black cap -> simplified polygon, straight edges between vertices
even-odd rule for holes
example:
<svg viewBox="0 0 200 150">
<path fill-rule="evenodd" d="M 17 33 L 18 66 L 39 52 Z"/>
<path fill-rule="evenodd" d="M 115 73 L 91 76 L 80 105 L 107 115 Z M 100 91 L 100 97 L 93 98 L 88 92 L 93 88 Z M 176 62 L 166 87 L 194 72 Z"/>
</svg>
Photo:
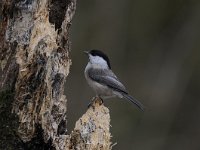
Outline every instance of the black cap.
<svg viewBox="0 0 200 150">
<path fill-rule="evenodd" d="M 103 58 L 107 63 L 109 68 L 111 69 L 111 67 L 109 59 L 107 55 L 101 51 L 99 50 L 89 50 L 91 51 L 87 52 L 93 56 L 98 56 Z"/>
</svg>

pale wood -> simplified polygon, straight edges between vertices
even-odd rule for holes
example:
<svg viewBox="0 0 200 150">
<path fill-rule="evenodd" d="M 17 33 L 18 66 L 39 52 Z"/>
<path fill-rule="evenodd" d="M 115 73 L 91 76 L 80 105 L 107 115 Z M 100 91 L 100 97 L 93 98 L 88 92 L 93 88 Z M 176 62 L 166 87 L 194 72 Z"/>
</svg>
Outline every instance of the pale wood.
<svg viewBox="0 0 200 150">
<path fill-rule="evenodd" d="M 93 106 L 89 108 L 85 114 L 76 122 L 76 126 L 70 135 L 67 131 L 67 97 L 63 94 L 64 90 L 64 83 L 70 71 L 71 61 L 69 57 L 70 47 L 69 34 L 69 30 L 76 8 L 76 0 L 61 1 L 66 4 L 66 9 L 62 12 L 65 13 L 62 21 L 62 14 L 61 16 L 61 20 L 51 19 L 56 17 L 57 13 L 56 8 L 60 4 L 49 0 L 44 0 L 20 1 L 16 2 L 11 0 L 9 1 L 2 1 L 0 6 L 1 8 L 2 20 L 0 20 L 0 25 L 1 32 L 0 37 L 1 55 L 0 66 L 1 64 L 0 77 L 0 83 L 1 91 L 7 91 L 13 86 L 13 92 L 12 113 L 17 114 L 18 128 L 16 132 L 20 139 L 26 143 L 30 143 L 38 134 L 42 134 L 43 139 L 45 143 L 50 143 L 51 148 L 56 148 L 56 150 L 73 149 L 99 149 L 106 150 L 110 149 L 110 117 L 108 108 L 98 103 L 98 100 L 93 102 Z M 38 126 L 43 131 L 38 133 Z"/>
</svg>

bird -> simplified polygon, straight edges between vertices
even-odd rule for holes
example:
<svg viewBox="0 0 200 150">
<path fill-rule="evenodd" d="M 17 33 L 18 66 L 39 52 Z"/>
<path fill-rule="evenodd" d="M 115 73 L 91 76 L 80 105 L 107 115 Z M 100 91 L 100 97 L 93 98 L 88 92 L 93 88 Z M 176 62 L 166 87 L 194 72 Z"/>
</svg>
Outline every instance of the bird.
<svg viewBox="0 0 200 150">
<path fill-rule="evenodd" d="M 94 49 L 89 51 L 84 51 L 84 52 L 88 57 L 88 62 L 85 68 L 84 74 L 87 82 L 91 88 L 95 91 L 97 97 L 103 100 L 104 99 L 116 97 L 121 98 L 127 99 L 128 100 L 135 105 L 141 110 L 144 111 L 144 107 L 142 103 L 141 103 L 136 99 L 130 95 L 129 94 L 125 87 L 116 76 L 111 69 L 111 66 L 110 61 L 108 57 L 103 51 Z"/>
</svg>

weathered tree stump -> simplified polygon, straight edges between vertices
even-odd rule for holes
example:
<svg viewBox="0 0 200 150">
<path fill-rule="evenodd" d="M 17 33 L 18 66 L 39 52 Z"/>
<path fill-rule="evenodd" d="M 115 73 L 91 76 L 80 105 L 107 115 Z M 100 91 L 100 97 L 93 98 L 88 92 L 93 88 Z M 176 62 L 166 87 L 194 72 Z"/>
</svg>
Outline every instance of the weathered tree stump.
<svg viewBox="0 0 200 150">
<path fill-rule="evenodd" d="M 71 149 L 100 149 L 105 150 L 110 149 L 110 121 L 109 110 L 104 106 L 95 101 L 87 111 L 77 122 L 75 128 L 71 134 L 67 132 L 67 100 L 64 94 L 64 82 L 70 71 L 71 61 L 69 57 L 70 48 L 69 31 L 76 7 L 76 0 L 26 0 L 22 1 L 4 0 L 0 2 L 0 90 L 0 129 L 1 133 L 0 138 L 0 149 L 54 149 L 58 150 Z"/>
</svg>

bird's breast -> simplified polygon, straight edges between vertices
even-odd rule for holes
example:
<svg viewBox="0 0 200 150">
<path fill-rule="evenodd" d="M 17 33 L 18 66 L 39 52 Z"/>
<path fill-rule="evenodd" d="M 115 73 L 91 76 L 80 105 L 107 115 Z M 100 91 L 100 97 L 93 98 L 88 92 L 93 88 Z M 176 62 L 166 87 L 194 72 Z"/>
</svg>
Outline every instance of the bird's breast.
<svg viewBox="0 0 200 150">
<path fill-rule="evenodd" d="M 87 82 L 91 88 L 95 91 L 96 95 L 103 97 L 101 98 L 106 97 L 111 97 L 115 96 L 113 94 L 113 90 L 109 88 L 105 85 L 98 83 L 98 82 L 91 79 L 88 74 L 88 67 L 86 67 L 85 71 L 84 75 L 85 73 L 85 77 Z"/>
</svg>

